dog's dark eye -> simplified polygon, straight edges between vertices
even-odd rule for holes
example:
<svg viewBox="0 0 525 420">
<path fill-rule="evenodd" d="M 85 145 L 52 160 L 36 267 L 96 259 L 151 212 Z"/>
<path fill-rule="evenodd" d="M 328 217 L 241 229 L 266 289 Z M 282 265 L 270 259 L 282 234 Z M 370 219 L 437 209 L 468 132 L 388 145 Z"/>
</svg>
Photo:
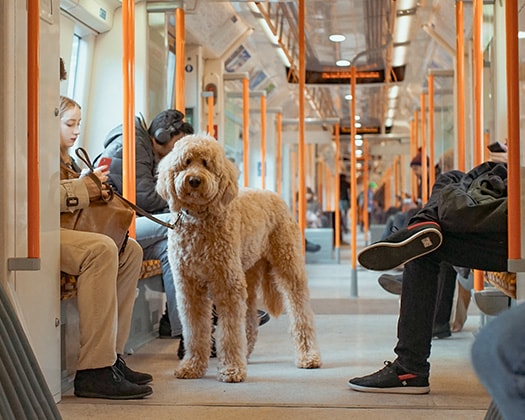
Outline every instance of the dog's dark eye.
<svg viewBox="0 0 525 420">
<path fill-rule="evenodd" d="M 202 161 L 203 166 L 206 167 L 208 166 L 208 164 L 206 160 L 204 158 Z"/>
<path fill-rule="evenodd" d="M 191 158 L 190 160 L 189 158 L 185 160 L 185 164 L 188 165 L 190 165 L 191 161 Z"/>
</svg>

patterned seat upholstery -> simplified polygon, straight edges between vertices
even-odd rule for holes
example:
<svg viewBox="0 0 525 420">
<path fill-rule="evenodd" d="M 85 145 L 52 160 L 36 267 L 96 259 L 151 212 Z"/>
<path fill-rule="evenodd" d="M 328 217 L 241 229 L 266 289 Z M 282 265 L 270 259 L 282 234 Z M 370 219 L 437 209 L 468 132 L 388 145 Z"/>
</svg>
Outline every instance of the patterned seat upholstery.
<svg viewBox="0 0 525 420">
<path fill-rule="evenodd" d="M 77 276 L 61 272 L 61 300 L 69 299 L 77 296 Z M 139 280 L 156 276 L 162 274 L 162 269 L 160 260 L 144 260 L 142 266 L 141 272 L 139 278 Z"/>
</svg>

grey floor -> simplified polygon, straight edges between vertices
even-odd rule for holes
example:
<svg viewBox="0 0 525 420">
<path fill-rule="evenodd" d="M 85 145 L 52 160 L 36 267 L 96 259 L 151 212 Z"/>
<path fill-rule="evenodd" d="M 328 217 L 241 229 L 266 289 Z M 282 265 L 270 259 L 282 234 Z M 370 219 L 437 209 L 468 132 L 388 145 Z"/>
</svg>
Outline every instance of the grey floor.
<svg viewBox="0 0 525 420">
<path fill-rule="evenodd" d="M 453 334 L 450 338 L 434 341 L 432 350 L 431 393 L 423 396 L 404 395 L 370 394 L 352 391 L 346 384 L 349 378 L 370 373 L 381 368 L 384 360 L 393 360 L 399 297 L 386 293 L 377 283 L 378 274 L 359 268 L 352 270 L 349 247 L 341 248 L 339 262 L 307 264 L 312 305 L 316 314 L 316 322 L 323 361 L 323 368 L 315 370 L 296 369 L 294 362 L 286 315 L 273 319 L 260 329 L 258 341 L 249 363 L 247 381 L 239 384 L 225 384 L 215 380 L 216 362 L 211 358 L 207 376 L 197 380 L 177 380 L 172 373 L 178 362 L 176 355 L 178 340 L 154 340 L 127 357 L 128 365 L 135 369 L 150 372 L 154 377 L 154 394 L 147 399 L 134 401 L 116 401 L 75 398 L 70 391 L 64 395 L 58 407 L 64 419 L 219 419 L 368 419 L 483 419 L 490 399 L 473 372 L 469 359 L 471 344 L 482 319 L 474 304 L 470 304 L 469 315 L 463 331 Z M 352 288 L 352 277 L 356 280 Z"/>
</svg>

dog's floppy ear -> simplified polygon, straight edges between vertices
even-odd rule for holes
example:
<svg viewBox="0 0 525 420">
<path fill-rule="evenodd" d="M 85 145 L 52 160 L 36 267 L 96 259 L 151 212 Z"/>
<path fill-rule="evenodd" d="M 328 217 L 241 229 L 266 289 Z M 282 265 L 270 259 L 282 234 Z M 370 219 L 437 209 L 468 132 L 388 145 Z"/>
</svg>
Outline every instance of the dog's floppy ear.
<svg viewBox="0 0 525 420">
<path fill-rule="evenodd" d="M 156 187 L 157 193 L 168 203 L 170 210 L 175 212 L 180 210 L 180 206 L 176 194 L 174 180 L 175 175 L 174 170 L 174 156 L 172 152 L 170 152 L 159 162 L 158 169 L 158 177 Z"/>
<path fill-rule="evenodd" d="M 220 201 L 222 205 L 227 206 L 238 194 L 238 184 L 237 180 L 238 176 L 238 170 L 234 163 L 229 160 L 225 155 L 224 157 L 223 173 L 221 175 L 221 189 L 222 193 Z"/>
</svg>

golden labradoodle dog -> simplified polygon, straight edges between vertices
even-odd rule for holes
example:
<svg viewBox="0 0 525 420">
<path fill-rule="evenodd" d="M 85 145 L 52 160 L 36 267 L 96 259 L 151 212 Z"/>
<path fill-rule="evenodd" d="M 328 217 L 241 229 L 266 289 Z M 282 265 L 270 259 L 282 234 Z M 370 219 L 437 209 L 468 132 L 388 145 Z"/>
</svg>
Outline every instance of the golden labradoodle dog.
<svg viewBox="0 0 525 420">
<path fill-rule="evenodd" d="M 285 307 L 291 322 L 290 328 L 296 350 L 296 365 L 301 368 L 317 368 L 321 366 L 321 358 L 317 347 L 313 312 L 310 305 L 300 231 L 285 202 L 273 192 L 249 189 L 238 190 L 237 169 L 227 158 L 221 145 L 211 137 L 202 134 L 187 136 L 177 142 L 172 150 L 159 164 L 157 191 L 169 204 L 175 222 L 175 228 L 169 231 L 169 259 L 174 275 L 186 349 L 185 355 L 174 374 L 179 378 L 202 378 L 207 371 L 210 349 L 212 301 L 215 305 L 218 316 L 217 341 L 218 379 L 224 382 L 243 382 L 247 374 L 247 360 L 255 345 L 258 329 L 257 306 L 257 293 L 260 288 L 267 310 L 274 316 L 280 315 Z"/>
</svg>

